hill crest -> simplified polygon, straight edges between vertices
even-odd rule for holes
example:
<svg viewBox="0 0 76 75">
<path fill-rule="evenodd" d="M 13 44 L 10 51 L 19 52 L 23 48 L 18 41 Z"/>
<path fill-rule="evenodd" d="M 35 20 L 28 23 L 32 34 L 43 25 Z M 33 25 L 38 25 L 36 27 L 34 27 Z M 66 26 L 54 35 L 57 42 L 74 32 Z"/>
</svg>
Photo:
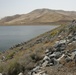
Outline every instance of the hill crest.
<svg viewBox="0 0 76 75">
<path fill-rule="evenodd" d="M 74 11 L 70 11 L 58 10 L 44 9 L 35 9 L 37 10 L 33 10 L 32 12 L 25 14 L 19 15 L 9 16 L 5 17 L 0 20 L 0 26 L 1 24 L 4 25 L 2 24 L 7 25 L 16 25 L 14 24 L 21 25 L 34 24 L 54 24 L 52 23 L 56 24 L 60 23 L 59 24 L 63 23 L 61 24 L 69 22 L 74 19 L 76 19 L 76 12 Z"/>
</svg>

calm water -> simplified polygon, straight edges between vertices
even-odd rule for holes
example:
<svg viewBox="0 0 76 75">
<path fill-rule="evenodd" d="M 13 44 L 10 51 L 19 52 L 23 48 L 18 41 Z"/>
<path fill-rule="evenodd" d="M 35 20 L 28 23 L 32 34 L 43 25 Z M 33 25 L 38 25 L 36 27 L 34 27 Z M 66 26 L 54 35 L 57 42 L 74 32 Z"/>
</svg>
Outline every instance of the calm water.
<svg viewBox="0 0 76 75">
<path fill-rule="evenodd" d="M 39 35 L 52 29 L 56 27 L 57 26 L 0 26 L 0 51 L 6 50 L 13 46 L 14 45 L 19 43 L 24 42 L 33 38 Z"/>
</svg>

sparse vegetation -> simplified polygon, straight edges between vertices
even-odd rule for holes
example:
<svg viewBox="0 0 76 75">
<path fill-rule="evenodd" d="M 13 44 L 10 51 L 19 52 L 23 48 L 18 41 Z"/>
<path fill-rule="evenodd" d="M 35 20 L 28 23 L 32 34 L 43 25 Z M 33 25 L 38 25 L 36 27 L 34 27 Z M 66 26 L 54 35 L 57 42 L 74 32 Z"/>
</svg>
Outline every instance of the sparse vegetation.
<svg viewBox="0 0 76 75">
<path fill-rule="evenodd" d="M 4 66 L 0 65 L 0 73 L 4 72 L 3 71 L 3 67 Z"/>
<path fill-rule="evenodd" d="M 51 36 L 53 37 L 58 34 L 58 30 L 53 30 L 55 31 L 51 32 Z"/>
<path fill-rule="evenodd" d="M 39 61 L 40 60 L 42 59 L 39 57 L 40 56 L 34 53 L 30 55 L 31 59 L 35 62 Z"/>
<path fill-rule="evenodd" d="M 8 71 L 8 75 L 17 75 L 21 70 L 22 69 L 19 63 L 15 62 L 14 62 L 10 64 L 9 63 Z"/>
<path fill-rule="evenodd" d="M 13 53 L 9 53 L 6 57 L 6 60 L 11 59 L 12 59 L 15 53 L 16 52 L 11 52 Z"/>
<path fill-rule="evenodd" d="M 11 50 L 6 51 L 8 52 L 2 53 L 0 54 L 0 58 L 2 58 L 2 56 L 5 56 L 6 61 L 2 61 L 1 59 L 0 64 L 0 72 L 7 75 L 17 75 L 21 72 L 25 72 L 25 74 L 23 75 L 27 75 L 27 72 L 32 69 L 33 69 L 33 67 L 39 63 L 45 54 L 46 53 L 44 53 L 47 48 L 53 47 L 53 45 L 54 45 L 57 40 L 58 42 L 57 38 L 58 40 L 58 35 L 61 35 L 63 37 L 62 31 L 64 34 L 64 32 L 67 33 L 66 28 L 65 30 L 65 25 L 63 28 L 63 26 L 59 26 L 61 27 L 56 28 L 53 30 L 45 33 L 33 39 L 25 44 L 24 44 L 20 46 L 20 43 L 19 45 L 16 49 L 16 47 Z M 73 44 L 68 46 L 69 48 L 66 49 L 71 50 L 76 48 L 76 45 L 75 47 Z M 67 68 L 63 68 L 66 66 L 67 65 L 65 61 L 66 60 L 63 60 L 60 62 L 64 64 L 65 62 L 66 65 L 64 65 L 64 67 L 62 66 L 63 71 Z M 52 72 L 55 70 L 56 71 L 55 74 L 57 74 L 57 73 L 58 71 L 58 73 L 62 71 L 58 70 L 60 71 L 57 70 L 55 68 Z M 73 32 L 73 29 L 73 28 L 68 30 L 71 32 Z M 68 63 L 68 66 L 69 65 L 73 64 L 72 63 Z M 49 71 L 50 72 L 52 71 L 49 69 L 48 69 Z M 74 28 L 74 30 L 76 30 L 76 28 Z M 55 35 L 56 37 L 54 40 Z M 51 73 L 49 73 L 50 75 L 51 75 Z M 47 68 L 49 67 L 45 67 Z M 51 49 L 52 51 L 52 48 Z"/>
</svg>

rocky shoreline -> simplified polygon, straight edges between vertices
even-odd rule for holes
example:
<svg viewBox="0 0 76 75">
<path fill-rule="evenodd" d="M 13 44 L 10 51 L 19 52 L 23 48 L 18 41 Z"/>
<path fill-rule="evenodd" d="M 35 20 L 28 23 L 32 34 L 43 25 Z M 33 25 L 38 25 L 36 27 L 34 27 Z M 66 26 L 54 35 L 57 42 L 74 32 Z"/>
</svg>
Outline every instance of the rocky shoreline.
<svg viewBox="0 0 76 75">
<path fill-rule="evenodd" d="M 42 60 L 38 65 L 37 64 L 35 68 L 33 68 L 29 73 L 28 71 L 28 75 L 62 75 L 60 74 L 64 75 L 70 75 L 68 74 L 73 75 L 75 75 L 76 73 L 76 67 L 75 69 L 76 63 L 76 30 L 75 30 L 72 32 L 67 36 L 65 37 L 68 39 L 63 38 L 65 39 L 61 38 L 63 37 L 62 34 L 58 36 L 58 41 L 56 41 L 54 46 L 52 47 L 54 48 L 46 49 L 44 58 Z M 67 50 L 70 48 L 66 48 L 70 45 L 73 45 L 71 44 L 75 44 L 75 49 L 71 50 Z M 68 70 L 64 71 L 63 74 L 62 73 L 61 68 L 62 69 L 63 68 Z M 56 73 L 52 73 L 51 69 L 52 70 L 54 70 L 54 72 L 56 68 Z M 70 66 L 72 68 L 73 70 L 72 69 L 69 73 L 68 69 L 69 70 L 70 70 Z M 66 66 L 67 63 L 67 68 Z M 59 69 L 59 74 L 58 72 Z M 68 64 L 69 62 L 69 65 Z M 69 69 L 68 68 L 69 66 Z M 73 68 L 74 66 L 74 69 Z"/>
<path fill-rule="evenodd" d="M 5 52 L 1 54 L 0 55 L 0 73 L 3 75 L 76 75 L 76 66 L 75 68 L 76 64 L 76 24 L 74 20 L 72 23 L 66 26 L 61 26 L 52 30 L 52 31 L 47 32 L 29 41 L 16 45 L 15 46 L 10 48 L 10 50 L 8 50 Z M 7 69 L 4 68 L 5 65 Z"/>
</svg>

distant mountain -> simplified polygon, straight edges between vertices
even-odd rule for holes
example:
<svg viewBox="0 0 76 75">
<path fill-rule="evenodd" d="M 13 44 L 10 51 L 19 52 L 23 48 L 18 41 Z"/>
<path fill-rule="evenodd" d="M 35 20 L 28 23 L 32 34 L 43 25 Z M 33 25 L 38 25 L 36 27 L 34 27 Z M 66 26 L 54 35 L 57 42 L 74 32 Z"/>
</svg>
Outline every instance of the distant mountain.
<svg viewBox="0 0 76 75">
<path fill-rule="evenodd" d="M 67 23 L 74 19 L 76 19 L 76 12 L 74 11 L 68 11 L 58 10 L 44 9 L 39 9 L 35 10 L 27 14 L 18 15 L 10 16 L 3 18 L 0 20 L 0 25 L 17 25 L 15 24 L 19 25 L 23 25 L 24 23 L 24 25 L 31 24 L 62 24 Z"/>
</svg>

